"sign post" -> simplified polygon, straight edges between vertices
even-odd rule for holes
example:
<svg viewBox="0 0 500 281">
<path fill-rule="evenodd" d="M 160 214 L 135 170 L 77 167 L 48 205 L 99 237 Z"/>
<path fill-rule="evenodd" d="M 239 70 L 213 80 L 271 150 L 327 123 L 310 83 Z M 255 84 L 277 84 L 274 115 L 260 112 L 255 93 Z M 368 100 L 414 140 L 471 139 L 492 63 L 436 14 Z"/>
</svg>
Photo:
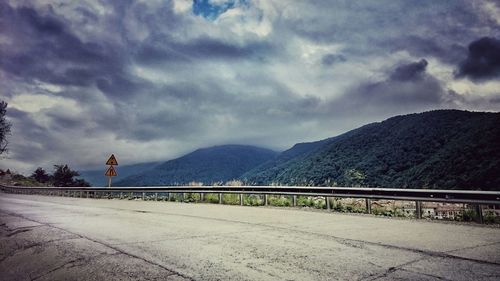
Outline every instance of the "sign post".
<svg viewBox="0 0 500 281">
<path fill-rule="evenodd" d="M 114 154 L 112 154 L 107 161 L 105 164 L 110 166 L 105 173 L 105 177 L 106 175 L 108 178 L 108 186 L 110 189 L 112 182 L 112 177 L 117 176 L 117 173 L 114 167 L 116 165 L 117 167 L 118 163 Z"/>
</svg>

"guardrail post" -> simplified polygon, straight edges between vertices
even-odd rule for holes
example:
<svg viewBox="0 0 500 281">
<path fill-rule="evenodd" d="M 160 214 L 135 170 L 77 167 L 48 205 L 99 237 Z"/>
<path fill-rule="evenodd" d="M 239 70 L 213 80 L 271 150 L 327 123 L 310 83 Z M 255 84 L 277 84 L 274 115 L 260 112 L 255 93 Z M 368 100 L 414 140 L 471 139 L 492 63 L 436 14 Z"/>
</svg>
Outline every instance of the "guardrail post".
<svg viewBox="0 0 500 281">
<path fill-rule="evenodd" d="M 200 201 L 203 202 L 204 200 L 204 193 L 200 193 Z"/>
<path fill-rule="evenodd" d="M 185 200 L 185 196 L 186 198 L 185 193 L 182 193 L 181 201 L 184 202 Z"/>
<path fill-rule="evenodd" d="M 158 194 L 156 191 L 154 197 L 155 199 L 153 200 L 158 201 Z"/>
<path fill-rule="evenodd" d="M 171 192 L 169 192 L 168 195 L 168 201 L 171 201 Z"/>
<path fill-rule="evenodd" d="M 268 194 L 264 194 L 264 205 L 267 206 L 268 204 Z"/>
<path fill-rule="evenodd" d="M 329 197 L 325 196 L 325 201 L 327 210 L 331 210 L 331 206 Z"/>
<path fill-rule="evenodd" d="M 421 205 L 421 201 L 415 201 L 416 209 L 416 218 L 418 219 L 422 219 L 422 212 Z"/>
<path fill-rule="evenodd" d="M 475 212 L 476 210 L 477 216 L 476 221 L 481 224 L 485 223 L 484 222 L 483 214 L 482 212 L 482 208 L 481 204 L 477 204 L 473 207 L 475 207 Z"/>
<path fill-rule="evenodd" d="M 242 192 L 239 196 L 240 204 L 242 207 L 244 204 L 243 196 Z"/>
<path fill-rule="evenodd" d="M 133 192 L 130 192 L 130 200 L 134 197 L 133 194 Z"/>
<path fill-rule="evenodd" d="M 142 192 L 142 200 L 145 201 L 145 192 Z"/>
<path fill-rule="evenodd" d="M 219 193 L 219 204 L 222 204 L 223 202 L 223 194 L 221 193 Z"/>
<path fill-rule="evenodd" d="M 371 199 L 367 198 L 365 200 L 366 213 L 369 214 L 373 213 L 371 211 Z"/>
<path fill-rule="evenodd" d="M 293 207 L 296 207 L 297 205 L 297 195 L 293 195 L 292 202 Z"/>
</svg>

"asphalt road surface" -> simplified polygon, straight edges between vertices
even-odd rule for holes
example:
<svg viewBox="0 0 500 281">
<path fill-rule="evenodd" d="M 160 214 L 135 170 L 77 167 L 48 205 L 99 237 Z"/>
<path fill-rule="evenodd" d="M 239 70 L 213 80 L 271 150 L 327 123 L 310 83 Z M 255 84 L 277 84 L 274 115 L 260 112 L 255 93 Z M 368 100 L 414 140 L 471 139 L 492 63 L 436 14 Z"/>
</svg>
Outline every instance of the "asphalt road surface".
<svg viewBox="0 0 500 281">
<path fill-rule="evenodd" d="M 340 214 L 323 211 L 310 211 L 287 208 L 273 208 L 163 202 L 69 198 L 6 194 L 0 193 L 0 280 L 500 280 L 500 228 L 460 224 L 384 218 L 365 215 Z"/>
</svg>

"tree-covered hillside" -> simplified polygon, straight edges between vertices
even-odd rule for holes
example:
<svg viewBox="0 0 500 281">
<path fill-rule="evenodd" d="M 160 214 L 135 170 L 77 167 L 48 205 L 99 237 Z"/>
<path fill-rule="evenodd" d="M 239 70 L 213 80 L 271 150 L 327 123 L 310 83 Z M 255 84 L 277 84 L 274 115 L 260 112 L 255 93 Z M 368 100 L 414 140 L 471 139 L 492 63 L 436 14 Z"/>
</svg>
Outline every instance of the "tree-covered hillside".
<svg viewBox="0 0 500 281">
<path fill-rule="evenodd" d="M 252 184 L 256 185 L 265 184 L 257 179 L 266 179 L 273 178 L 277 176 L 281 170 L 294 161 L 299 161 L 317 149 L 329 142 L 335 138 L 330 138 L 323 140 L 314 142 L 304 143 L 300 143 L 296 144 L 291 148 L 279 154 L 272 159 L 252 169 L 241 176 L 242 180 L 243 179 L 253 178 Z"/>
<path fill-rule="evenodd" d="M 275 157 L 277 153 L 271 150 L 251 146 L 239 145 L 225 145 L 208 148 L 199 149 L 182 157 L 165 162 L 150 170 L 144 172 L 140 174 L 128 177 L 116 183 L 115 186 L 141 186 L 170 185 L 187 184 L 191 182 L 201 182 L 205 184 L 209 184 L 226 181 L 239 178 L 242 174 L 258 165 Z"/>
<path fill-rule="evenodd" d="M 500 190 L 500 113 L 487 113 L 452 110 L 439 110 L 428 112 L 394 117 L 382 122 L 368 125 L 331 139 L 322 146 L 309 153 L 288 159 L 284 165 L 277 165 L 264 170 L 257 169 L 245 174 L 242 179 L 251 184 L 268 184 L 275 183 L 293 185 L 323 185 L 413 188 L 472 189 L 493 190 Z"/>
</svg>

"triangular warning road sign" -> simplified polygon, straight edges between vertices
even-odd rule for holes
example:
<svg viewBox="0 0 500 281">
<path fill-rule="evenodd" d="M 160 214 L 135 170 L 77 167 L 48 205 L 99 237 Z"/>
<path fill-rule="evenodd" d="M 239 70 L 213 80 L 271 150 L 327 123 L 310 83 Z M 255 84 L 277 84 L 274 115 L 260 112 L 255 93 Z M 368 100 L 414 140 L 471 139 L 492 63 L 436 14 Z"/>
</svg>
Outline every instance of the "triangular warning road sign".
<svg viewBox="0 0 500 281">
<path fill-rule="evenodd" d="M 113 153 L 108 160 L 107 159 L 106 165 L 118 165 L 118 163 Z"/>
<path fill-rule="evenodd" d="M 105 174 L 105 176 L 106 176 L 110 177 L 117 176 L 116 170 L 115 170 L 113 166 L 110 166 L 107 170 Z"/>
</svg>

